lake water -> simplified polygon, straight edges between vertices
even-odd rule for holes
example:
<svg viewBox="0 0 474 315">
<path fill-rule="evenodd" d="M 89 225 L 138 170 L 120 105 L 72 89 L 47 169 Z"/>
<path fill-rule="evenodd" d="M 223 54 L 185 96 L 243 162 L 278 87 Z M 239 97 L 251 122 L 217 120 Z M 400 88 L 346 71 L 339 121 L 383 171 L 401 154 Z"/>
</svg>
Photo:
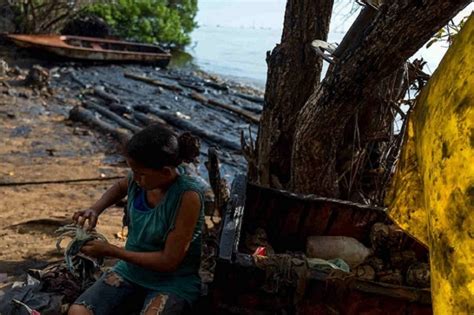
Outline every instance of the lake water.
<svg viewBox="0 0 474 315">
<path fill-rule="evenodd" d="M 267 51 L 272 49 L 278 41 L 281 31 L 272 29 L 254 29 L 234 27 L 210 26 L 202 26 L 193 33 L 193 40 L 196 43 L 194 47 L 187 50 L 193 55 L 195 63 L 203 70 L 257 84 L 262 87 L 265 83 L 267 67 L 265 60 Z"/>
<path fill-rule="evenodd" d="M 283 16 L 286 2 L 282 0 L 259 0 L 255 1 L 239 0 L 199 0 L 199 9 L 197 19 L 199 26 L 192 34 L 192 44 L 186 49 L 194 58 L 194 63 L 200 68 L 208 72 L 219 74 L 263 87 L 266 79 L 266 64 L 265 60 L 266 52 L 271 49 L 279 42 L 283 21 Z"/>
<path fill-rule="evenodd" d="M 193 63 L 205 71 L 232 78 L 263 87 L 266 79 L 267 67 L 265 59 L 267 51 L 272 50 L 280 40 L 283 23 L 286 0 L 199 0 L 199 11 L 197 17 L 197 21 L 200 26 L 192 33 L 192 44 L 185 50 L 193 56 Z M 336 2 L 328 41 L 337 43 L 341 41 L 345 33 L 356 17 L 358 6 L 352 1 L 342 0 Z M 415 57 L 423 56 L 428 62 L 428 73 L 433 72 L 447 49 L 445 44 L 437 44 L 428 49 L 422 48 Z M 461 16 L 468 15 L 474 8 L 474 4 L 470 4 L 461 14 Z"/>
</svg>

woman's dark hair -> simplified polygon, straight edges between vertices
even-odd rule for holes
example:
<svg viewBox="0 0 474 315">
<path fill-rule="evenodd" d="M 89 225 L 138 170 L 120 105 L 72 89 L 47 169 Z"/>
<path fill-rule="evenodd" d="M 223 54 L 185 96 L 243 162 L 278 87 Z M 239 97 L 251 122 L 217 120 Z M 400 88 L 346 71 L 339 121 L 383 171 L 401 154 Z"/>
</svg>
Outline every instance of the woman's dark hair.
<svg viewBox="0 0 474 315">
<path fill-rule="evenodd" d="M 158 169 L 168 166 L 175 167 L 184 162 L 193 162 L 199 154 L 200 140 L 193 136 L 188 132 L 178 135 L 171 130 L 158 124 L 154 124 L 149 126 L 137 133 L 126 143 L 124 153 L 126 157 L 147 168 Z"/>
</svg>

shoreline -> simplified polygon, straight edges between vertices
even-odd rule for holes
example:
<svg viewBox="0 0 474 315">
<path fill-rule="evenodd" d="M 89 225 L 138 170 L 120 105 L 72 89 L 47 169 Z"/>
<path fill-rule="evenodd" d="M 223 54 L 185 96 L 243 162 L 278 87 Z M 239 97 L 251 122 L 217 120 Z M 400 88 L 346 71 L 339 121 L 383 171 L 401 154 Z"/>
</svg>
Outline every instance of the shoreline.
<svg viewBox="0 0 474 315">
<path fill-rule="evenodd" d="M 226 82 L 231 85 L 240 85 L 249 87 L 254 89 L 257 94 L 263 96 L 266 82 L 260 80 L 256 78 L 237 76 L 236 75 L 219 73 L 214 71 L 209 71 L 204 69 L 196 63 L 196 57 L 190 53 L 186 51 L 178 50 L 171 50 L 172 56 L 170 63 L 170 65 L 166 68 L 170 69 L 194 71 L 208 78 L 214 78 L 219 81 Z"/>
<path fill-rule="evenodd" d="M 79 107 L 90 112 L 96 119 L 108 124 L 119 132 L 132 133 L 103 113 L 113 113 L 137 127 L 144 127 L 147 121 L 162 123 L 171 117 L 166 123 L 177 132 L 183 132 L 191 124 L 202 130 L 200 163 L 193 170 L 207 181 L 207 171 L 204 165 L 210 147 L 218 146 L 222 177 L 230 184 L 235 174 L 245 172 L 247 163 L 240 152 L 240 132 L 251 130 L 255 136 L 258 126 L 235 112 L 216 106 L 223 103 L 258 118 L 263 106 L 243 98 L 239 93 L 261 97 L 263 91 L 245 84 L 198 70 L 158 69 L 152 66 L 103 64 L 99 65 L 83 64 L 75 62 L 53 62 L 32 58 L 12 49 L 8 55 L 3 54 L 1 58 L 9 59 L 10 70 L 0 79 L 0 132 L 3 136 L 0 147 L 0 180 L 7 183 L 52 181 L 82 178 L 103 178 L 123 175 L 125 170 L 122 159 L 117 156 L 117 143 L 110 134 L 99 131 L 85 122 L 75 121 L 70 115 L 71 109 Z M 0 187 L 0 235 L 5 236 L 0 248 L 0 270 L 7 274 L 7 282 L 22 275 L 30 268 L 39 268 L 62 257 L 54 249 L 56 228 L 69 223 L 72 212 L 89 206 L 92 200 L 97 199 L 108 185 L 103 182 L 90 183 L 64 183 Z M 101 219 L 100 232 L 116 245 L 123 245 L 123 241 L 114 236 L 120 231 L 122 211 L 121 207 L 113 207 Z M 50 83 L 47 88 L 37 88 L 26 85 L 26 73 L 37 63 L 49 67 Z M 124 74 L 129 72 L 178 87 L 181 91 L 175 91 L 128 78 Z M 206 91 L 200 94 L 216 103 L 206 103 L 192 98 L 194 91 L 185 85 Z M 140 106 L 152 108 L 159 113 L 165 113 L 163 117 L 139 111 Z M 118 103 L 105 100 L 103 95 L 118 98 Z M 13 48 L 3 46 L 3 51 Z M 101 107 L 102 111 L 94 110 Z"/>
</svg>

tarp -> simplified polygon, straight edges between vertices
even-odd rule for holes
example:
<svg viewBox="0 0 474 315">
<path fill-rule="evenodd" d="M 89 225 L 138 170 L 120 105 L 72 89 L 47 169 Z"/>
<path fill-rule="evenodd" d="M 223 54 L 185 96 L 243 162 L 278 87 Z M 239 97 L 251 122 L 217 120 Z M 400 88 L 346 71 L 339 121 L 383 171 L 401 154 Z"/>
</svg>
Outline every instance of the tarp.
<svg viewBox="0 0 474 315">
<path fill-rule="evenodd" d="M 389 214 L 403 229 L 429 247 L 430 257 L 433 309 L 436 314 L 474 314 L 474 72 L 474 16 L 471 16 L 455 39 L 433 76 L 418 98 L 414 111 L 410 114 L 408 126 L 397 171 L 393 180 L 386 200 L 389 207 Z"/>
</svg>

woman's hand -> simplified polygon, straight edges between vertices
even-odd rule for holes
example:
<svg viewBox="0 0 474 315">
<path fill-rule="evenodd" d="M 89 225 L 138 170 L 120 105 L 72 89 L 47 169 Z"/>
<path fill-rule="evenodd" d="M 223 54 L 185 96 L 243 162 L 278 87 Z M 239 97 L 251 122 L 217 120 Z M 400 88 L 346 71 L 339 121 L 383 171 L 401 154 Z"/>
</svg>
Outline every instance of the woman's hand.
<svg viewBox="0 0 474 315">
<path fill-rule="evenodd" d="M 117 247 L 108 243 L 104 241 L 96 240 L 95 240 L 87 242 L 87 243 L 81 247 L 81 252 L 87 255 L 88 256 L 98 258 L 107 256 L 109 257 L 113 257 L 114 253 L 117 248 Z"/>
<path fill-rule="evenodd" d="M 87 209 L 85 210 L 81 210 L 74 213 L 73 217 L 73 221 L 80 226 L 83 227 L 86 221 L 88 221 L 88 230 L 95 228 L 98 218 L 98 214 L 95 210 L 91 209 Z"/>
</svg>

